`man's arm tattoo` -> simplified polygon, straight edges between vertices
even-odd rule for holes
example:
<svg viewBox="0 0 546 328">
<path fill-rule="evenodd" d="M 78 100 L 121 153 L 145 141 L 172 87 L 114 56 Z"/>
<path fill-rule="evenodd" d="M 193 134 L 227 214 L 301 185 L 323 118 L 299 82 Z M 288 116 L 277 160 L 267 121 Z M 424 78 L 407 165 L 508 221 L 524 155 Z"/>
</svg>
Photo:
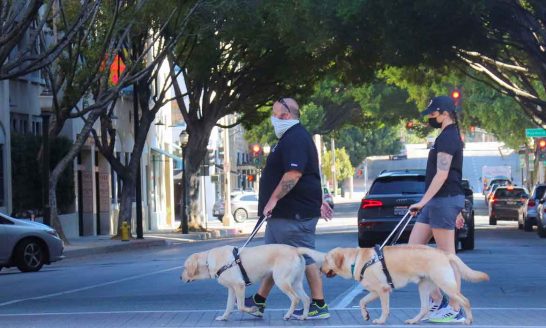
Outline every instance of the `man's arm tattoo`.
<svg viewBox="0 0 546 328">
<path fill-rule="evenodd" d="M 438 153 L 437 168 L 438 170 L 447 171 L 449 170 L 452 160 L 453 156 L 446 153 L 440 152 L 442 153 Z"/>
<path fill-rule="evenodd" d="M 281 181 L 281 191 L 279 195 L 278 194 L 279 199 L 283 197 L 291 191 L 297 183 L 298 179 L 289 179 L 291 180 Z"/>
</svg>

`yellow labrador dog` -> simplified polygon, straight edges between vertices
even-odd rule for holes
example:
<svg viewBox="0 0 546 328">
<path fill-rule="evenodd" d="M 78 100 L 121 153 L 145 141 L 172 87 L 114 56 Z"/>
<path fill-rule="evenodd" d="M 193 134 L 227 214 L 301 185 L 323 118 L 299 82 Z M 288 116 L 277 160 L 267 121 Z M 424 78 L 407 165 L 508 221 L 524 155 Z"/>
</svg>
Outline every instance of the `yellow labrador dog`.
<svg viewBox="0 0 546 328">
<path fill-rule="evenodd" d="M 291 302 L 290 308 L 284 317 L 285 321 L 290 318 L 300 300 L 302 301 L 304 311 L 301 320 L 306 319 L 309 310 L 310 300 L 303 288 L 303 279 L 305 267 L 305 260 L 295 247 L 277 244 L 271 244 L 254 247 L 246 247 L 239 252 L 240 259 L 249 279 L 253 283 L 258 282 L 268 275 L 272 275 L 276 285 L 290 298 Z M 221 268 L 234 263 L 233 246 L 223 246 L 204 252 L 192 254 L 184 263 L 184 269 L 180 278 L 187 283 L 195 280 L 214 279 Z M 245 282 L 239 265 L 235 264 L 218 275 L 217 279 L 220 284 L 228 288 L 228 296 L 226 309 L 222 316 L 217 317 L 216 320 L 227 320 L 229 315 L 232 311 L 236 301 L 239 311 L 252 313 L 256 311 L 256 307 L 246 307 L 244 303 L 245 295 Z"/>
<path fill-rule="evenodd" d="M 388 282 L 387 273 L 391 276 L 393 285 L 396 289 L 404 287 L 410 282 L 418 284 L 421 304 L 421 310 L 414 318 L 404 321 L 409 324 L 416 324 L 429 312 L 429 296 L 436 286 L 438 287 L 464 308 L 466 316 L 465 324 L 470 324 L 473 319 L 469 301 L 460 292 L 460 278 L 474 282 L 484 281 L 490 279 L 486 273 L 472 270 L 457 256 L 453 254 L 448 254 L 438 249 L 422 245 L 400 245 L 385 247 L 382 251 L 388 272 L 384 272 L 382 262 L 374 248 L 336 248 L 325 254 L 309 249 L 300 248 L 299 251 L 312 257 L 317 262 L 322 262 L 321 271 L 329 276 L 339 275 L 346 279 L 355 279 L 370 292 L 360 300 L 361 313 L 364 319 L 369 321 L 369 314 L 366 308 L 366 304 L 380 297 L 382 313 L 378 319 L 372 321 L 376 324 L 384 324 L 389 314 L 389 294 L 392 290 L 392 286 Z M 366 265 L 364 273 L 361 279 L 361 270 Z"/>
</svg>

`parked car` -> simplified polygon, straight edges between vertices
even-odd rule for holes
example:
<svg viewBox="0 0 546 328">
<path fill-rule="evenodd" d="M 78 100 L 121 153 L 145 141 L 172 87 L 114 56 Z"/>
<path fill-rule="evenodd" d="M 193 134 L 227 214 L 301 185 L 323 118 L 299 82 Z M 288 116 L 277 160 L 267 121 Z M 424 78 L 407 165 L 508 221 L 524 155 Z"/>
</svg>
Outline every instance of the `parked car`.
<svg viewBox="0 0 546 328">
<path fill-rule="evenodd" d="M 392 160 L 400 160 L 407 159 L 407 149 L 405 145 L 401 149 L 398 154 L 393 155 L 389 155 L 389 159 Z"/>
<path fill-rule="evenodd" d="M 437 137 L 431 136 L 427 136 L 426 141 L 426 147 L 427 149 L 431 149 L 435 142 L 436 138 Z"/>
<path fill-rule="evenodd" d="M 332 195 L 327 187 L 323 186 L 323 201 L 329 204 L 332 209 L 334 208 L 334 202 L 333 195 Z"/>
<path fill-rule="evenodd" d="M 546 197 L 543 196 L 543 198 L 539 200 L 539 202 L 537 210 L 537 217 L 536 221 L 537 225 L 537 232 L 540 238 L 546 238 L 546 216 L 544 212 L 546 211 L 546 207 L 545 205 L 546 201 Z"/>
<path fill-rule="evenodd" d="M 64 244 L 55 230 L 48 226 L 34 221 L 16 219 L 2 213 L 0 213 L 0 268 L 15 266 L 22 272 L 33 272 L 38 271 L 46 264 L 61 260 L 63 257 Z"/>
<path fill-rule="evenodd" d="M 425 191 L 425 170 L 402 170 L 398 171 L 382 171 L 373 182 L 368 193 L 362 200 L 358 213 L 358 241 L 359 247 L 370 247 L 384 241 L 408 210 L 409 205 L 416 203 L 421 199 Z M 474 245 L 474 214 L 471 201 L 467 201 L 466 212 L 462 215 L 469 222 L 465 222 L 465 228 L 457 231 L 457 239 L 464 249 L 472 249 Z M 400 238 L 399 242 L 403 243 L 407 242 L 411 230 L 415 222 L 415 218 L 412 218 Z"/>
<path fill-rule="evenodd" d="M 537 209 L 540 205 L 540 201 L 543 197 L 545 193 L 546 189 L 546 184 L 538 184 L 534 186 L 527 204 L 527 215 L 523 223 L 523 229 L 528 232 L 532 231 L 534 225 L 537 225 L 537 220 L 538 216 L 537 213 Z"/>
<path fill-rule="evenodd" d="M 235 221 L 239 223 L 243 223 L 249 218 L 254 218 L 258 217 L 258 197 L 257 193 L 248 191 L 241 192 L 233 192 L 231 195 L 231 207 L 233 216 Z M 221 221 L 224 215 L 224 199 L 218 199 L 213 206 L 213 215 Z"/>
<path fill-rule="evenodd" d="M 489 212 L 489 225 L 496 225 L 498 220 L 507 220 L 518 221 L 518 225 L 523 226 L 523 223 L 527 214 L 527 202 L 529 198 L 529 194 L 526 189 L 522 187 L 506 186 L 500 186 L 495 191 L 490 201 Z"/>
</svg>

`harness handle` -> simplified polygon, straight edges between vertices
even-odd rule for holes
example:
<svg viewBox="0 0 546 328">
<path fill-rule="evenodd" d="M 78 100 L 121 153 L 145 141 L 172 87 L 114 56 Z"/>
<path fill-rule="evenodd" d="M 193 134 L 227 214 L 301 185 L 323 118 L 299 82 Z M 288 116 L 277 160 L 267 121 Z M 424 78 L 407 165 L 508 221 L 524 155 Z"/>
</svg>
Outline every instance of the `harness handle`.
<svg viewBox="0 0 546 328">
<path fill-rule="evenodd" d="M 408 210 L 389 235 L 382 244 L 381 243 L 380 249 L 384 249 L 383 248 L 392 237 L 404 221 L 406 221 L 406 222 L 403 227 L 396 236 L 391 243 L 391 245 L 394 245 L 398 240 L 405 229 L 413 217 L 414 217 L 409 210 Z"/>
</svg>

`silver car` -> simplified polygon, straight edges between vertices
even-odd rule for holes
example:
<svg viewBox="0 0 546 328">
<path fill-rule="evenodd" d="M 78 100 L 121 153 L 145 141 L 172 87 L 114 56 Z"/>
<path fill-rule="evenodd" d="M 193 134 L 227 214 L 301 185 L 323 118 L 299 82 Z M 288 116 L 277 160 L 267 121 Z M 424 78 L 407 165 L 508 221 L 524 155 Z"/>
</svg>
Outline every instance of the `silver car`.
<svg viewBox="0 0 546 328">
<path fill-rule="evenodd" d="M 32 272 L 39 271 L 44 264 L 49 264 L 53 262 L 61 260 L 63 257 L 64 244 L 55 230 L 48 226 L 40 223 L 31 221 L 15 219 L 0 212 L 0 268 L 15 266 L 22 272 Z"/>
<path fill-rule="evenodd" d="M 258 195 L 254 192 L 238 192 L 231 195 L 231 203 L 232 213 L 236 222 L 241 223 L 245 221 L 249 218 L 254 218 L 258 217 Z M 220 199 L 213 205 L 213 215 L 221 221 L 224 214 L 224 199 Z"/>
</svg>

